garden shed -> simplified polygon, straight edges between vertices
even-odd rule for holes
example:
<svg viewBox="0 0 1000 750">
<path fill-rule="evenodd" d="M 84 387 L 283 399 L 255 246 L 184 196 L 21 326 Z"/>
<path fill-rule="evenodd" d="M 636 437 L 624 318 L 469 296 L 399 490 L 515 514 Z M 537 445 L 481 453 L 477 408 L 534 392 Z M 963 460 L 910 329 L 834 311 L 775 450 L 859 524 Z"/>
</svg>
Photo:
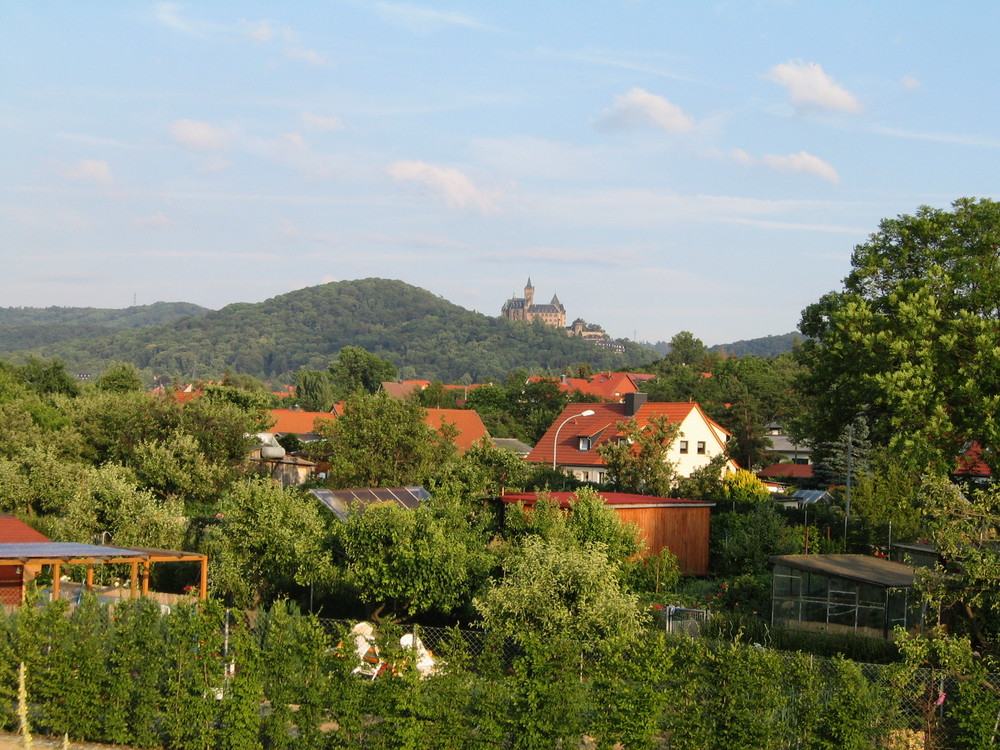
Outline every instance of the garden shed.
<svg viewBox="0 0 1000 750">
<path fill-rule="evenodd" d="M 888 639 L 897 625 L 909 630 L 919 629 L 923 626 L 925 605 L 914 588 L 914 567 L 872 556 L 847 554 L 787 555 L 769 558 L 773 568 L 772 591 L 772 625 L 831 633 L 847 633 Z"/>
<path fill-rule="evenodd" d="M 688 575 L 704 575 L 708 573 L 709 555 L 709 530 L 711 509 L 715 503 L 614 492 L 599 492 L 607 506 L 611 507 L 622 521 L 635 524 L 649 554 L 657 554 L 666 547 L 677 557 L 682 571 Z M 507 493 L 500 499 L 507 505 L 521 503 L 526 508 L 533 507 L 539 496 L 539 492 Z M 570 492 L 543 493 L 551 500 L 558 502 L 562 508 L 569 509 L 576 496 Z"/>
</svg>

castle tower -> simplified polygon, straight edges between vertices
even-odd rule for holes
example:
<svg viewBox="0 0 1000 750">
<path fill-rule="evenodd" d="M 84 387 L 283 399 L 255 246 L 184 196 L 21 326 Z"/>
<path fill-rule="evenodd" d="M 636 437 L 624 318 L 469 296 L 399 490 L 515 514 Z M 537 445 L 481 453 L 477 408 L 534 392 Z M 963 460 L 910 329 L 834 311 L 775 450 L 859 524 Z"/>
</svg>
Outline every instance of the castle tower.
<svg viewBox="0 0 1000 750">
<path fill-rule="evenodd" d="M 529 276 L 524 291 L 525 307 L 529 309 L 533 305 L 533 301 L 535 289 Z"/>
</svg>

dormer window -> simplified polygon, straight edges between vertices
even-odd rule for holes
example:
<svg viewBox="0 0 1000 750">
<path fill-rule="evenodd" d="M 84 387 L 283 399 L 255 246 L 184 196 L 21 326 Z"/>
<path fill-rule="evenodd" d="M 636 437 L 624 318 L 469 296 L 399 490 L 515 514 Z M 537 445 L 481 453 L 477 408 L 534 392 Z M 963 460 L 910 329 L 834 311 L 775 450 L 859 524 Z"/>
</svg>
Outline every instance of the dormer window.
<svg viewBox="0 0 1000 750">
<path fill-rule="evenodd" d="M 586 451 L 590 450 L 591 446 L 591 438 L 588 436 L 580 436 L 578 439 L 579 443 L 578 447 L 580 451 Z"/>
</svg>

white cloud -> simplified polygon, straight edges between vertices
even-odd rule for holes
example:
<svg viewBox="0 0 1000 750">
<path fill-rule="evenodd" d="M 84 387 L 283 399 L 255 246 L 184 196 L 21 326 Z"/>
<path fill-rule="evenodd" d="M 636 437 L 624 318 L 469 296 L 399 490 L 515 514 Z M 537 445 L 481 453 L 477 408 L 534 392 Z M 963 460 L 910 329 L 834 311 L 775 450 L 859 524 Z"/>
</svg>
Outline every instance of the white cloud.
<svg viewBox="0 0 1000 750">
<path fill-rule="evenodd" d="M 801 60 L 794 60 L 774 66 L 768 74 L 767 79 L 786 87 L 792 104 L 800 109 L 820 108 L 854 114 L 859 113 L 864 109 L 855 96 L 845 89 L 826 73 L 818 63 L 807 63 Z"/>
<path fill-rule="evenodd" d="M 262 43 L 270 41 L 276 35 L 276 30 L 272 22 L 267 20 L 251 21 L 242 20 L 241 24 L 244 36 L 253 42 Z"/>
<path fill-rule="evenodd" d="M 156 4 L 155 9 L 155 17 L 161 24 L 180 32 L 193 35 L 196 34 L 196 30 L 192 24 L 180 17 L 179 12 L 179 4 L 171 2 L 161 2 Z"/>
<path fill-rule="evenodd" d="M 180 119 L 171 124 L 170 129 L 171 136 L 181 145 L 198 150 L 221 150 L 226 146 L 228 139 L 227 133 L 223 130 L 205 122 L 187 119 Z"/>
<path fill-rule="evenodd" d="M 456 26 L 477 29 L 491 29 L 491 27 L 467 15 L 453 12 L 443 12 L 406 3 L 377 2 L 374 6 L 378 14 L 387 20 L 400 24 L 416 32 L 423 33 L 449 26 Z"/>
<path fill-rule="evenodd" d="M 165 230 L 176 226 L 176 222 L 170 219 L 160 211 L 149 216 L 141 217 L 136 217 L 133 221 L 134 226 L 141 228 L 149 228 Z"/>
<path fill-rule="evenodd" d="M 323 55 L 313 50 L 305 49 L 296 46 L 290 48 L 287 52 L 287 56 L 292 59 L 302 60 L 318 67 L 327 65 L 328 61 Z"/>
<path fill-rule="evenodd" d="M 636 87 L 625 94 L 616 96 L 612 107 L 605 110 L 597 123 L 598 127 L 606 129 L 620 129 L 649 126 L 673 133 L 681 133 L 690 132 L 694 127 L 694 121 L 679 107 L 661 96 L 649 93 L 643 89 Z"/>
<path fill-rule="evenodd" d="M 65 173 L 68 178 L 81 182 L 90 183 L 106 186 L 114 184 L 115 180 L 110 168 L 106 161 L 97 159 L 83 159 L 68 168 Z"/>
<path fill-rule="evenodd" d="M 344 130 L 344 125 L 341 119 L 335 116 L 329 116 L 319 115 L 307 112 L 302 115 L 303 124 L 307 129 L 315 131 L 321 131 Z"/>
<path fill-rule="evenodd" d="M 903 76 L 899 83 L 904 90 L 917 90 L 922 88 L 922 84 L 920 80 L 913 76 Z"/>
<path fill-rule="evenodd" d="M 784 155 L 768 154 L 758 159 L 740 149 L 734 149 L 729 154 L 729 158 L 738 163 L 748 166 L 761 164 L 779 172 L 794 172 L 811 174 L 834 183 L 839 183 L 839 174 L 830 164 L 815 156 L 804 151 L 794 154 Z"/>
<path fill-rule="evenodd" d="M 387 168 L 391 178 L 398 181 L 416 182 L 441 195 L 449 206 L 461 208 L 471 207 L 480 209 L 484 212 L 494 210 L 492 202 L 466 175 L 453 168 L 444 168 L 418 161 L 396 161 Z"/>
</svg>

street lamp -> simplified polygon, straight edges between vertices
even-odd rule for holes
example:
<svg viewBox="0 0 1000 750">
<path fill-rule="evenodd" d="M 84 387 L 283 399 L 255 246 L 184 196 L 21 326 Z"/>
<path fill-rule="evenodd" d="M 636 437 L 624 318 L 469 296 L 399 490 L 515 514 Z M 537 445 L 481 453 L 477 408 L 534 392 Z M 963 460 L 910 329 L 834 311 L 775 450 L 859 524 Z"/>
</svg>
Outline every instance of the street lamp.
<svg viewBox="0 0 1000 750">
<path fill-rule="evenodd" d="M 586 417 L 594 415 L 595 411 L 591 409 L 588 409 L 578 414 L 573 415 L 565 419 L 557 428 L 555 435 L 553 450 L 553 462 L 552 466 L 553 470 L 556 470 L 557 466 L 556 458 L 558 445 L 559 433 L 563 426 L 567 423 L 579 417 Z"/>
</svg>

